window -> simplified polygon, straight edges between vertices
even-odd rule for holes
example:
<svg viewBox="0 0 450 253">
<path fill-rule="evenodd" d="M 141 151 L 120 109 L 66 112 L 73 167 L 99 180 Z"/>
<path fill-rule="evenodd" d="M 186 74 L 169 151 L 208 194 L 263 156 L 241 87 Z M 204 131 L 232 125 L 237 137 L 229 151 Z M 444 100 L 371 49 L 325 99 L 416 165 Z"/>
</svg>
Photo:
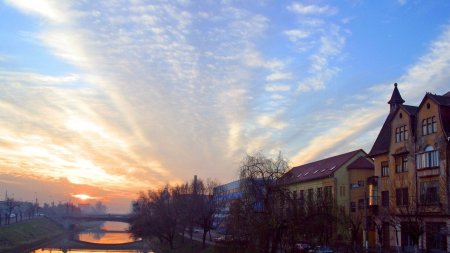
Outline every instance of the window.
<svg viewBox="0 0 450 253">
<path fill-rule="evenodd" d="M 434 150 L 432 146 L 427 146 L 424 152 L 416 155 L 416 164 L 418 169 L 424 168 L 437 167 L 439 166 L 439 154 L 437 150 Z"/>
<path fill-rule="evenodd" d="M 361 187 L 365 186 L 364 185 L 364 180 L 359 180 L 358 182 L 358 186 Z"/>
<path fill-rule="evenodd" d="M 359 199 L 358 202 L 358 209 L 360 210 L 364 209 L 364 199 Z"/>
<path fill-rule="evenodd" d="M 398 173 L 407 172 L 408 170 L 407 166 L 408 160 L 406 155 L 402 155 L 404 156 L 397 156 L 396 159 L 396 173 Z"/>
<path fill-rule="evenodd" d="M 345 185 L 341 185 L 343 186 L 339 186 L 339 196 L 344 197 L 345 197 Z M 330 192 L 331 190 L 331 185 L 330 187 Z"/>
<path fill-rule="evenodd" d="M 320 187 L 318 188 L 317 189 L 317 201 L 320 202 L 323 200 L 323 191 L 321 190 L 324 190 Z"/>
<path fill-rule="evenodd" d="M 382 177 L 386 177 L 389 176 L 389 165 L 388 161 L 385 161 L 381 162 L 381 175 Z"/>
<path fill-rule="evenodd" d="M 396 190 L 396 202 L 397 206 L 407 206 L 408 204 L 408 188 L 399 188 L 397 189 Z"/>
<path fill-rule="evenodd" d="M 303 206 L 304 204 L 304 190 L 300 190 L 299 199 L 300 205 Z"/>
<path fill-rule="evenodd" d="M 297 192 L 295 189 L 293 192 L 293 199 L 296 200 L 297 198 Z"/>
<path fill-rule="evenodd" d="M 350 204 L 350 208 L 351 212 L 355 212 L 356 210 L 356 203 L 355 202 L 351 202 Z"/>
<path fill-rule="evenodd" d="M 381 196 L 382 194 L 381 198 L 382 196 L 382 206 L 385 207 L 389 207 L 389 191 L 382 191 Z"/>
<path fill-rule="evenodd" d="M 397 127 L 396 130 L 396 135 L 395 133 L 396 138 L 396 142 L 400 142 L 408 139 L 408 130 L 406 125 L 402 125 L 404 126 Z"/>
<path fill-rule="evenodd" d="M 423 182 L 420 183 L 420 200 L 421 204 L 427 205 L 431 205 L 440 203 L 439 194 L 439 183 L 436 179 L 435 181 Z"/>
<path fill-rule="evenodd" d="M 312 203 L 313 201 L 313 189 L 308 189 L 307 195 L 308 193 L 307 199 L 308 203 Z"/>
<path fill-rule="evenodd" d="M 332 196 L 332 186 L 325 186 L 324 189 L 324 195 L 326 200 L 331 200 Z M 345 188 L 344 189 L 345 191 Z"/>
<path fill-rule="evenodd" d="M 422 135 L 426 135 L 437 132 L 437 126 L 436 117 L 432 116 L 434 117 L 425 118 L 427 119 L 422 120 Z"/>
<path fill-rule="evenodd" d="M 447 250 L 447 227 L 446 223 L 438 223 L 432 222 L 428 223 L 427 221 L 426 226 L 426 243 L 427 249 L 431 252 L 446 252 Z"/>
</svg>

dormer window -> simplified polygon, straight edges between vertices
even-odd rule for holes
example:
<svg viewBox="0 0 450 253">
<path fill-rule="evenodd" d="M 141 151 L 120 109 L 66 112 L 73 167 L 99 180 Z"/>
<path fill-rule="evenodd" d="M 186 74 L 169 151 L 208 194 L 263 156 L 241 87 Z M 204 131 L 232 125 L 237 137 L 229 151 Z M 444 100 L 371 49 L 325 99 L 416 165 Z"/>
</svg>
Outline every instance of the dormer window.
<svg viewBox="0 0 450 253">
<path fill-rule="evenodd" d="M 434 116 L 432 117 L 427 118 L 423 120 L 422 121 L 422 135 L 426 135 L 431 134 L 437 132 L 437 126 L 436 117 Z"/>
<path fill-rule="evenodd" d="M 408 130 L 406 125 L 402 125 L 404 126 L 397 127 L 395 133 L 395 139 L 396 143 L 406 140 L 408 140 Z"/>
</svg>

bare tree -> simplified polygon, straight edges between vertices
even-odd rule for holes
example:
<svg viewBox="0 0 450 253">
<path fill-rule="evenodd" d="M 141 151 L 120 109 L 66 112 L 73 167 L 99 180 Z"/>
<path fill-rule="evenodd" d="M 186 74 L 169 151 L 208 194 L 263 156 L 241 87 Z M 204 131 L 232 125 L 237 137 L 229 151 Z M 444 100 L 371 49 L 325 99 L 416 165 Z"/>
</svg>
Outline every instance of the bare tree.
<svg viewBox="0 0 450 253">
<path fill-rule="evenodd" d="M 219 185 L 217 182 L 209 179 L 206 182 L 206 184 L 201 181 L 199 181 L 194 203 L 197 208 L 197 213 L 196 217 L 197 223 L 203 230 L 202 241 L 204 248 L 205 246 L 205 242 L 207 233 L 213 228 L 214 216 L 217 213 L 218 207 L 214 197 L 214 188 Z"/>
<path fill-rule="evenodd" d="M 278 181 L 288 169 L 288 164 L 281 154 L 275 159 L 266 158 L 263 154 L 259 153 L 253 156 L 247 155 L 242 162 L 240 170 L 241 189 L 243 196 L 238 205 L 233 207 L 230 218 L 235 224 L 231 226 L 234 239 L 243 242 L 245 241 L 250 250 L 258 252 L 267 252 L 276 253 L 281 244 L 283 233 L 286 227 L 286 213 L 282 205 L 289 193 L 280 185 Z"/>
<path fill-rule="evenodd" d="M 147 194 L 141 193 L 141 195 L 135 203 L 130 231 L 135 237 L 149 238 L 156 237 L 162 241 L 166 241 L 172 250 L 174 246 L 173 243 L 177 232 L 177 228 L 179 219 L 175 203 L 168 186 L 167 185 L 164 189 L 155 191 L 149 190 Z"/>
<path fill-rule="evenodd" d="M 10 224 L 10 220 L 13 213 L 19 206 L 19 202 L 15 201 L 14 198 L 7 197 L 5 201 L 6 215 L 6 223 L 9 224 Z M 17 221 L 17 215 L 14 214 L 16 221 Z"/>
</svg>

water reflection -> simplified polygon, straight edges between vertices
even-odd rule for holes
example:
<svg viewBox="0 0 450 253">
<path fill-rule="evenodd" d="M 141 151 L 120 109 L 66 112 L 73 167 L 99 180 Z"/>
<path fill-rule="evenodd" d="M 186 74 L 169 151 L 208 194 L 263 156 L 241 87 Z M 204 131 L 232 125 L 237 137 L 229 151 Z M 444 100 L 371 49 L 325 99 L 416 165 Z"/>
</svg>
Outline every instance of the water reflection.
<svg viewBox="0 0 450 253">
<path fill-rule="evenodd" d="M 101 227 L 93 228 L 83 232 L 79 233 L 76 239 L 82 241 L 95 243 L 102 244 L 115 244 L 132 242 L 135 240 L 131 236 L 127 231 L 128 227 L 128 223 L 118 222 L 108 222 L 103 223 Z"/>
<path fill-rule="evenodd" d="M 103 244 L 115 244 L 132 242 L 134 241 L 130 234 L 126 233 L 102 233 L 100 236 L 100 233 L 82 233 L 78 235 L 78 240 L 88 242 Z"/>
<path fill-rule="evenodd" d="M 87 253 L 85 252 L 94 253 L 109 253 L 113 252 L 128 253 L 136 253 L 141 251 L 125 251 L 103 250 L 72 250 L 64 251 L 57 249 L 39 249 L 31 252 L 30 253 L 71 253 Z"/>
<path fill-rule="evenodd" d="M 86 242 L 100 244 L 119 244 L 132 242 L 134 241 L 130 234 L 127 232 L 128 228 L 128 224 L 121 222 L 110 222 L 108 221 L 97 227 L 89 229 L 78 234 L 73 239 Z M 64 251 L 50 246 L 49 248 L 37 249 L 29 253 L 67 253 L 65 252 L 74 253 L 87 253 L 85 252 L 94 253 L 118 252 L 123 253 L 132 253 L 143 252 L 138 250 L 104 250 L 94 249 L 72 250 L 68 250 Z"/>
</svg>

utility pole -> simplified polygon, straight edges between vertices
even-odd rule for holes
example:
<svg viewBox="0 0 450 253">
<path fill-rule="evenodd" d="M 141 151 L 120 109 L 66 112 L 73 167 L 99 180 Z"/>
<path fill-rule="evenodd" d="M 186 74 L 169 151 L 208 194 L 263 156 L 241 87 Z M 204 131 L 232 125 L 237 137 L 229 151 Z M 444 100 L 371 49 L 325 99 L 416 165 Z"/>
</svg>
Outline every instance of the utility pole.
<svg viewBox="0 0 450 253">
<path fill-rule="evenodd" d="M 367 252 L 368 248 L 368 244 L 367 221 L 367 189 L 366 187 L 368 186 L 365 186 L 364 195 L 364 219 L 363 236 L 363 246 L 366 252 Z"/>
</svg>

